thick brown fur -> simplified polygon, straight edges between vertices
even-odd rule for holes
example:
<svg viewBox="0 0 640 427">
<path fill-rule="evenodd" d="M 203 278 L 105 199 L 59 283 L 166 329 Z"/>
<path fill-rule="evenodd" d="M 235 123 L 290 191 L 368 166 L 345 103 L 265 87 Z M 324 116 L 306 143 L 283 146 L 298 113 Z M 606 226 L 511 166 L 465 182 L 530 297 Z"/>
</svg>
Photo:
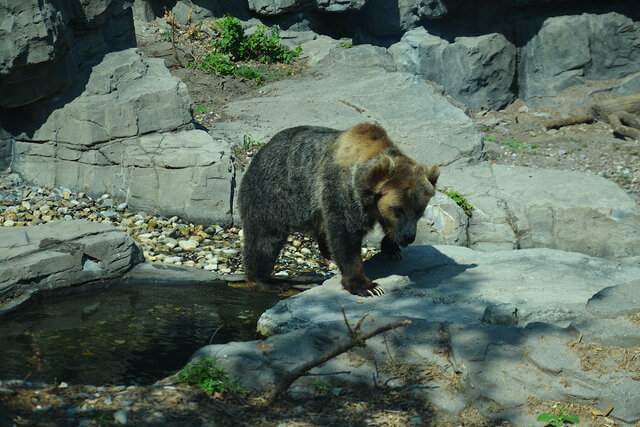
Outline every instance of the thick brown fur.
<svg viewBox="0 0 640 427">
<path fill-rule="evenodd" d="M 381 126 L 363 123 L 344 131 L 326 128 L 305 126 L 287 129 L 276 134 L 256 155 L 246 171 L 239 193 L 239 206 L 244 232 L 244 266 L 247 279 L 258 290 L 278 292 L 284 288 L 270 277 L 273 267 L 289 233 L 296 231 L 312 234 L 317 240 L 323 257 L 333 260 L 338 266 L 342 275 L 342 286 L 352 294 L 364 296 L 382 295 L 383 290 L 365 276 L 361 256 L 362 237 L 379 222 L 386 233 L 381 243 L 382 252 L 399 258 L 400 249 L 415 241 L 417 223 L 434 193 L 439 170 L 437 165 L 429 167 L 419 165 L 400 151 Z"/>
</svg>

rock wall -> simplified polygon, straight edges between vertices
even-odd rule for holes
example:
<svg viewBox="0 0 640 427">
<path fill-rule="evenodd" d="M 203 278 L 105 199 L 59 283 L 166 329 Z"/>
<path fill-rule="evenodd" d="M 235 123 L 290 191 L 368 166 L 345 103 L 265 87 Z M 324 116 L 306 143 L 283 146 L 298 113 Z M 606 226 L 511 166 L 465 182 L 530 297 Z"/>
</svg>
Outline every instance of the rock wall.
<svg viewBox="0 0 640 427">
<path fill-rule="evenodd" d="M 158 212 L 168 216 L 177 215 L 196 221 L 231 223 L 230 196 L 233 173 L 227 144 L 214 141 L 207 132 L 192 129 L 189 94 L 184 83 L 171 75 L 162 60 L 147 58 L 135 48 L 107 54 L 101 63 L 94 67 L 82 94 L 51 114 L 29 139 L 19 135 L 15 138 L 13 168 L 27 180 L 50 186 L 65 186 L 94 196 L 107 192 L 116 200 L 127 203 L 133 208 Z"/>
<path fill-rule="evenodd" d="M 185 84 L 172 76 L 162 60 L 150 59 L 137 51 L 130 3 L 117 1 L 88 1 L 76 6 L 53 0 L 41 2 L 24 2 L 0 7 L 0 43 L 3 47 L 0 58 L 0 168 L 11 167 L 27 181 L 41 185 L 64 186 L 96 196 L 106 193 L 136 209 L 146 210 L 170 216 L 177 215 L 196 221 L 230 224 L 232 220 L 231 203 L 235 173 L 232 167 L 227 143 L 215 140 L 206 132 L 194 129 L 191 112 L 191 100 Z"/>
<path fill-rule="evenodd" d="M 368 43 L 391 48 L 398 70 L 411 72 L 443 86 L 447 93 L 473 109 L 501 109 L 518 97 L 532 103 L 542 103 L 569 87 L 586 84 L 588 80 L 619 79 L 640 70 L 640 3 L 632 0 L 619 0 L 608 2 L 568 0 L 563 1 L 535 0 L 488 0 L 480 4 L 471 0 L 252 0 L 230 4 L 214 0 L 196 3 L 192 0 L 178 0 L 173 10 L 177 19 L 184 23 L 229 13 L 245 18 L 258 17 L 270 25 L 277 24 L 285 29 L 310 30 L 335 37 L 352 37 L 355 44 Z M 159 0 L 136 0 L 141 19 L 150 19 L 149 10 L 159 10 Z M 625 95 L 632 93 L 634 89 L 612 84 L 612 91 Z"/>
<path fill-rule="evenodd" d="M 5 0 L 0 3 L 0 70 L 0 109 L 21 107 L 60 93 L 73 85 L 83 73 L 105 53 L 135 46 L 135 34 L 131 23 L 131 10 L 127 2 L 104 0 L 100 1 L 68 2 L 56 0 L 33 0 L 15 1 Z"/>
</svg>

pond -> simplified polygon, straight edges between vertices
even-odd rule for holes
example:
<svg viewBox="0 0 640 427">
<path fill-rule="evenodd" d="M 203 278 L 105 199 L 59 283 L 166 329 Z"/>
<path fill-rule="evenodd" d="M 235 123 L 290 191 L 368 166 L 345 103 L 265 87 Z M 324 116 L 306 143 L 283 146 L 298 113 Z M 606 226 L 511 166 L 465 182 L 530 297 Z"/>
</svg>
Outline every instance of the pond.
<svg viewBox="0 0 640 427">
<path fill-rule="evenodd" d="M 149 384 L 176 372 L 184 366 L 195 350 L 207 344 L 256 339 L 256 323 L 261 314 L 279 301 L 281 297 L 230 287 L 226 282 L 192 283 L 151 283 L 131 280 L 88 285 L 39 298 L 17 312 L 0 318 L 0 379 L 24 379 L 55 384 L 63 381 L 70 384 L 117 385 L 140 385 Z"/>
</svg>

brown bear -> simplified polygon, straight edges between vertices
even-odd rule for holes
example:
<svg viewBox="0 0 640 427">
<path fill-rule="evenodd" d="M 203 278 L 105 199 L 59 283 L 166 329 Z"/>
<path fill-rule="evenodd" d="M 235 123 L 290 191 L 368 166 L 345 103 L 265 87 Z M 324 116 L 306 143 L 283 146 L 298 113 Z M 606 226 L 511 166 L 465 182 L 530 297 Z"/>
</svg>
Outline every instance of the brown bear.
<svg viewBox="0 0 640 427">
<path fill-rule="evenodd" d="M 314 235 L 324 258 L 333 260 L 339 268 L 342 278 L 342 286 L 352 294 L 363 296 L 383 295 L 383 289 L 365 276 L 361 256 L 362 237 L 378 222 L 386 233 L 381 243 L 381 250 L 389 255 L 399 257 L 401 247 L 405 247 L 415 240 L 417 224 L 434 192 L 434 187 L 439 175 L 439 166 L 424 167 L 403 154 L 380 125 L 363 123 L 344 131 L 321 127 L 305 126 L 286 129 L 276 134 L 255 156 L 246 170 L 239 192 L 239 207 L 244 233 L 243 261 L 247 280 L 255 289 L 279 293 L 287 287 L 270 277 L 276 260 L 290 233 L 299 232 Z"/>
</svg>

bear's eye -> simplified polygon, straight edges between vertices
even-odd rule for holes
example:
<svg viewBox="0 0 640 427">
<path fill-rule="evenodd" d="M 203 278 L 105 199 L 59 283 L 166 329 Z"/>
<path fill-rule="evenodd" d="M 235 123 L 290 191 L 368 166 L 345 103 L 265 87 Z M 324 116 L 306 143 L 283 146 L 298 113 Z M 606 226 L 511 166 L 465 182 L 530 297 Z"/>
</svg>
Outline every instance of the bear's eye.
<svg viewBox="0 0 640 427">
<path fill-rule="evenodd" d="M 395 216 L 399 218 L 400 217 L 404 214 L 404 211 L 402 207 L 398 206 L 394 206 L 392 209 Z"/>
</svg>

